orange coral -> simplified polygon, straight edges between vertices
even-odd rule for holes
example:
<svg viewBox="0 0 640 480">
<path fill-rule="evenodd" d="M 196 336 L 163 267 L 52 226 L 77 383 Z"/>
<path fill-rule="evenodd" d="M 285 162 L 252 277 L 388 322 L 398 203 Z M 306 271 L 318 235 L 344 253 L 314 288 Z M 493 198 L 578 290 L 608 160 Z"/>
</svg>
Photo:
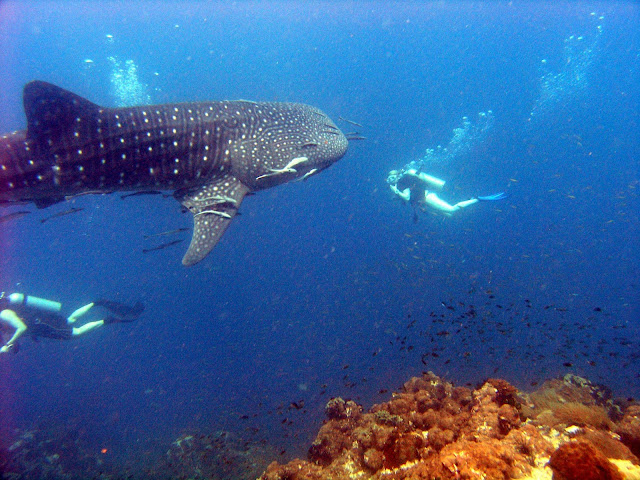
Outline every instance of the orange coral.
<svg viewBox="0 0 640 480">
<path fill-rule="evenodd" d="M 440 455 L 441 461 L 445 468 L 454 474 L 454 478 L 469 479 L 490 478 L 494 480 L 505 480 L 515 477 L 517 460 L 515 452 L 511 449 L 507 448 L 494 438 L 481 442 L 472 442 L 464 440 L 448 445 L 443 449 Z M 479 476 L 477 472 L 482 472 L 483 477 Z"/>
<path fill-rule="evenodd" d="M 620 436 L 622 441 L 636 456 L 640 457 L 640 405 L 633 405 L 628 407 L 627 411 L 615 430 Z"/>
<path fill-rule="evenodd" d="M 625 444 L 613 437 L 610 433 L 597 430 L 586 429 L 580 434 L 579 439 L 588 441 L 608 458 L 613 459 L 629 460 L 633 463 L 638 463 L 638 459 Z"/>
<path fill-rule="evenodd" d="M 593 395 L 600 391 L 584 379 L 573 377 L 563 381 L 548 382 L 536 397 L 547 409 L 554 424 L 570 423 L 584 426 L 578 431 L 569 434 L 577 438 L 556 451 L 546 436 L 550 429 L 539 417 L 526 423 L 541 407 L 531 409 L 521 393 L 505 380 L 491 379 L 474 391 L 461 387 L 454 387 L 430 372 L 409 380 L 389 401 L 374 406 L 365 414 L 357 404 L 337 398 L 327 404 L 326 413 L 328 418 L 309 450 L 308 461 L 296 460 L 286 465 L 271 464 L 261 480 L 300 480 L 370 478 L 374 480 L 413 480 L 438 478 L 442 480 L 510 479 L 526 476 L 545 462 L 553 454 L 551 463 L 556 479 L 616 480 L 622 477 L 606 457 L 626 459 L 637 463 L 637 458 L 606 429 L 614 425 L 607 417 L 607 411 L 597 405 L 602 399 Z M 615 429 L 632 443 L 640 439 L 640 408 L 634 410 L 630 407 L 628 413 Z M 601 476 L 587 476 L 579 469 L 584 455 L 592 458 L 591 471 Z M 568 441 L 569 433 L 563 433 L 560 441 Z M 577 399 L 583 399 L 587 404 L 578 403 Z"/>
<path fill-rule="evenodd" d="M 585 441 L 573 441 L 561 445 L 551 457 L 549 463 L 554 473 L 553 480 L 623 480 L 622 476 L 616 467 L 599 451 L 592 445 Z"/>
</svg>

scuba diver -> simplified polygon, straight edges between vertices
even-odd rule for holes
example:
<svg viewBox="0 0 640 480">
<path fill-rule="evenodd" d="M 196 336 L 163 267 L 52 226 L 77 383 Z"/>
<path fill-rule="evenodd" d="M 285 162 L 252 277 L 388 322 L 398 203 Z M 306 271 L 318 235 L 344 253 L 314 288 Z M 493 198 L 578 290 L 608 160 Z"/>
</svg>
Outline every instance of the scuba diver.
<svg viewBox="0 0 640 480">
<path fill-rule="evenodd" d="M 109 300 L 97 300 L 79 308 L 66 318 L 59 313 L 62 307 L 61 303 L 20 293 L 13 293 L 6 296 L 4 291 L 0 295 L 0 333 L 13 334 L 10 338 L 0 349 L 0 353 L 12 352 L 16 354 L 19 348 L 17 341 L 20 337 L 26 334 L 36 340 L 41 337 L 62 340 L 68 340 L 86 333 L 107 324 L 134 322 L 144 310 L 144 305 L 138 301 L 133 307 Z M 102 307 L 108 314 L 102 319 L 87 322 L 77 327 L 72 326 L 76 321 L 94 307 Z"/>
<path fill-rule="evenodd" d="M 438 191 L 442 189 L 445 184 L 445 181 L 414 169 L 410 169 L 406 171 L 391 170 L 387 178 L 387 181 L 393 193 L 403 200 L 409 202 L 414 210 L 414 222 L 417 222 L 417 208 L 424 212 L 429 209 L 440 212 L 448 216 L 457 211 L 481 201 L 496 201 L 504 199 L 508 197 L 507 193 L 502 192 L 492 195 L 475 197 L 452 205 L 440 198 L 434 190 Z"/>
</svg>

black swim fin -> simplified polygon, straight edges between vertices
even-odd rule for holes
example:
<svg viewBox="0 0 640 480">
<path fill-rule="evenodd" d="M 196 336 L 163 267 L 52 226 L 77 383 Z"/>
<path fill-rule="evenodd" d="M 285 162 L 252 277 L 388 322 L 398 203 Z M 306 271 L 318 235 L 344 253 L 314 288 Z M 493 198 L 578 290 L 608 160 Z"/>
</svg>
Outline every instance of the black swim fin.
<svg viewBox="0 0 640 480">
<path fill-rule="evenodd" d="M 138 317 L 123 317 L 107 316 L 103 319 L 104 323 L 104 324 L 125 323 L 131 323 L 137 320 Z"/>
<path fill-rule="evenodd" d="M 103 307 L 118 317 L 122 318 L 122 321 L 133 321 L 139 317 L 144 310 L 144 305 L 140 302 L 136 302 L 135 306 L 132 306 L 109 300 L 98 299 L 93 302 L 95 306 Z"/>
</svg>

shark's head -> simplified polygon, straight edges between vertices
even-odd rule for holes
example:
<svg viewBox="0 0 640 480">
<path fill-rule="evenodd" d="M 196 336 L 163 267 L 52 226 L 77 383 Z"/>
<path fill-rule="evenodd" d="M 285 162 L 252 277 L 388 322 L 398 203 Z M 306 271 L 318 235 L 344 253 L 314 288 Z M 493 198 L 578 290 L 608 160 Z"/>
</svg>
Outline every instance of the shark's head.
<svg viewBox="0 0 640 480">
<path fill-rule="evenodd" d="M 336 162 L 344 156 L 348 147 L 348 140 L 342 132 L 327 115 L 317 108 L 305 105 L 297 105 L 306 115 L 303 116 L 304 120 L 301 125 L 306 128 L 305 133 L 308 137 L 308 140 L 302 144 L 301 149 L 305 154 L 308 159 L 307 166 L 309 170 L 315 168 L 319 171 L 324 169 Z"/>
<path fill-rule="evenodd" d="M 253 129 L 254 137 L 236 153 L 238 160 L 233 162 L 235 175 L 251 190 L 260 190 L 301 178 L 306 178 L 327 168 L 345 155 L 348 145 L 348 140 L 330 118 L 320 110 L 305 104 L 287 103 L 260 104 L 257 127 Z"/>
</svg>

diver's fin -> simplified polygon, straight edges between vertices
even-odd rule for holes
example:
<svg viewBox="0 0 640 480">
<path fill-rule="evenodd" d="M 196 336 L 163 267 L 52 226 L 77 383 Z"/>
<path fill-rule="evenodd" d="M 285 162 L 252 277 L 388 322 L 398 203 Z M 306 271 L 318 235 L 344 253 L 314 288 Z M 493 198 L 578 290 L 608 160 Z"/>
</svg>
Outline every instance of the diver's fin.
<svg viewBox="0 0 640 480">
<path fill-rule="evenodd" d="M 108 310 L 112 313 L 120 317 L 127 318 L 138 318 L 145 308 L 144 305 L 139 301 L 133 306 L 110 300 L 102 299 L 98 299 L 83 308 L 89 307 L 89 305 L 93 306 L 102 307 Z"/>
<path fill-rule="evenodd" d="M 212 250 L 232 220 L 249 189 L 234 177 L 228 175 L 199 188 L 185 192 L 176 192 L 175 195 L 179 202 L 194 215 L 194 229 L 190 245 L 182 261 L 183 265 L 190 266 L 199 262 Z"/>
<path fill-rule="evenodd" d="M 500 192 L 495 194 L 486 196 L 479 196 L 476 198 L 480 201 L 497 201 L 505 199 L 509 197 L 510 196 L 506 193 L 504 192 Z"/>
<path fill-rule="evenodd" d="M 27 138 L 33 140 L 45 135 L 55 136 L 60 132 L 66 131 L 80 119 L 89 118 L 99 112 L 101 107 L 73 93 L 52 84 L 41 81 L 32 81 L 25 86 L 23 92 L 23 100 L 24 108 L 27 119 Z"/>
<path fill-rule="evenodd" d="M 136 317 L 122 317 L 110 316 L 106 316 L 103 320 L 104 324 L 125 323 L 131 323 L 137 320 L 138 319 L 137 315 Z"/>
</svg>

